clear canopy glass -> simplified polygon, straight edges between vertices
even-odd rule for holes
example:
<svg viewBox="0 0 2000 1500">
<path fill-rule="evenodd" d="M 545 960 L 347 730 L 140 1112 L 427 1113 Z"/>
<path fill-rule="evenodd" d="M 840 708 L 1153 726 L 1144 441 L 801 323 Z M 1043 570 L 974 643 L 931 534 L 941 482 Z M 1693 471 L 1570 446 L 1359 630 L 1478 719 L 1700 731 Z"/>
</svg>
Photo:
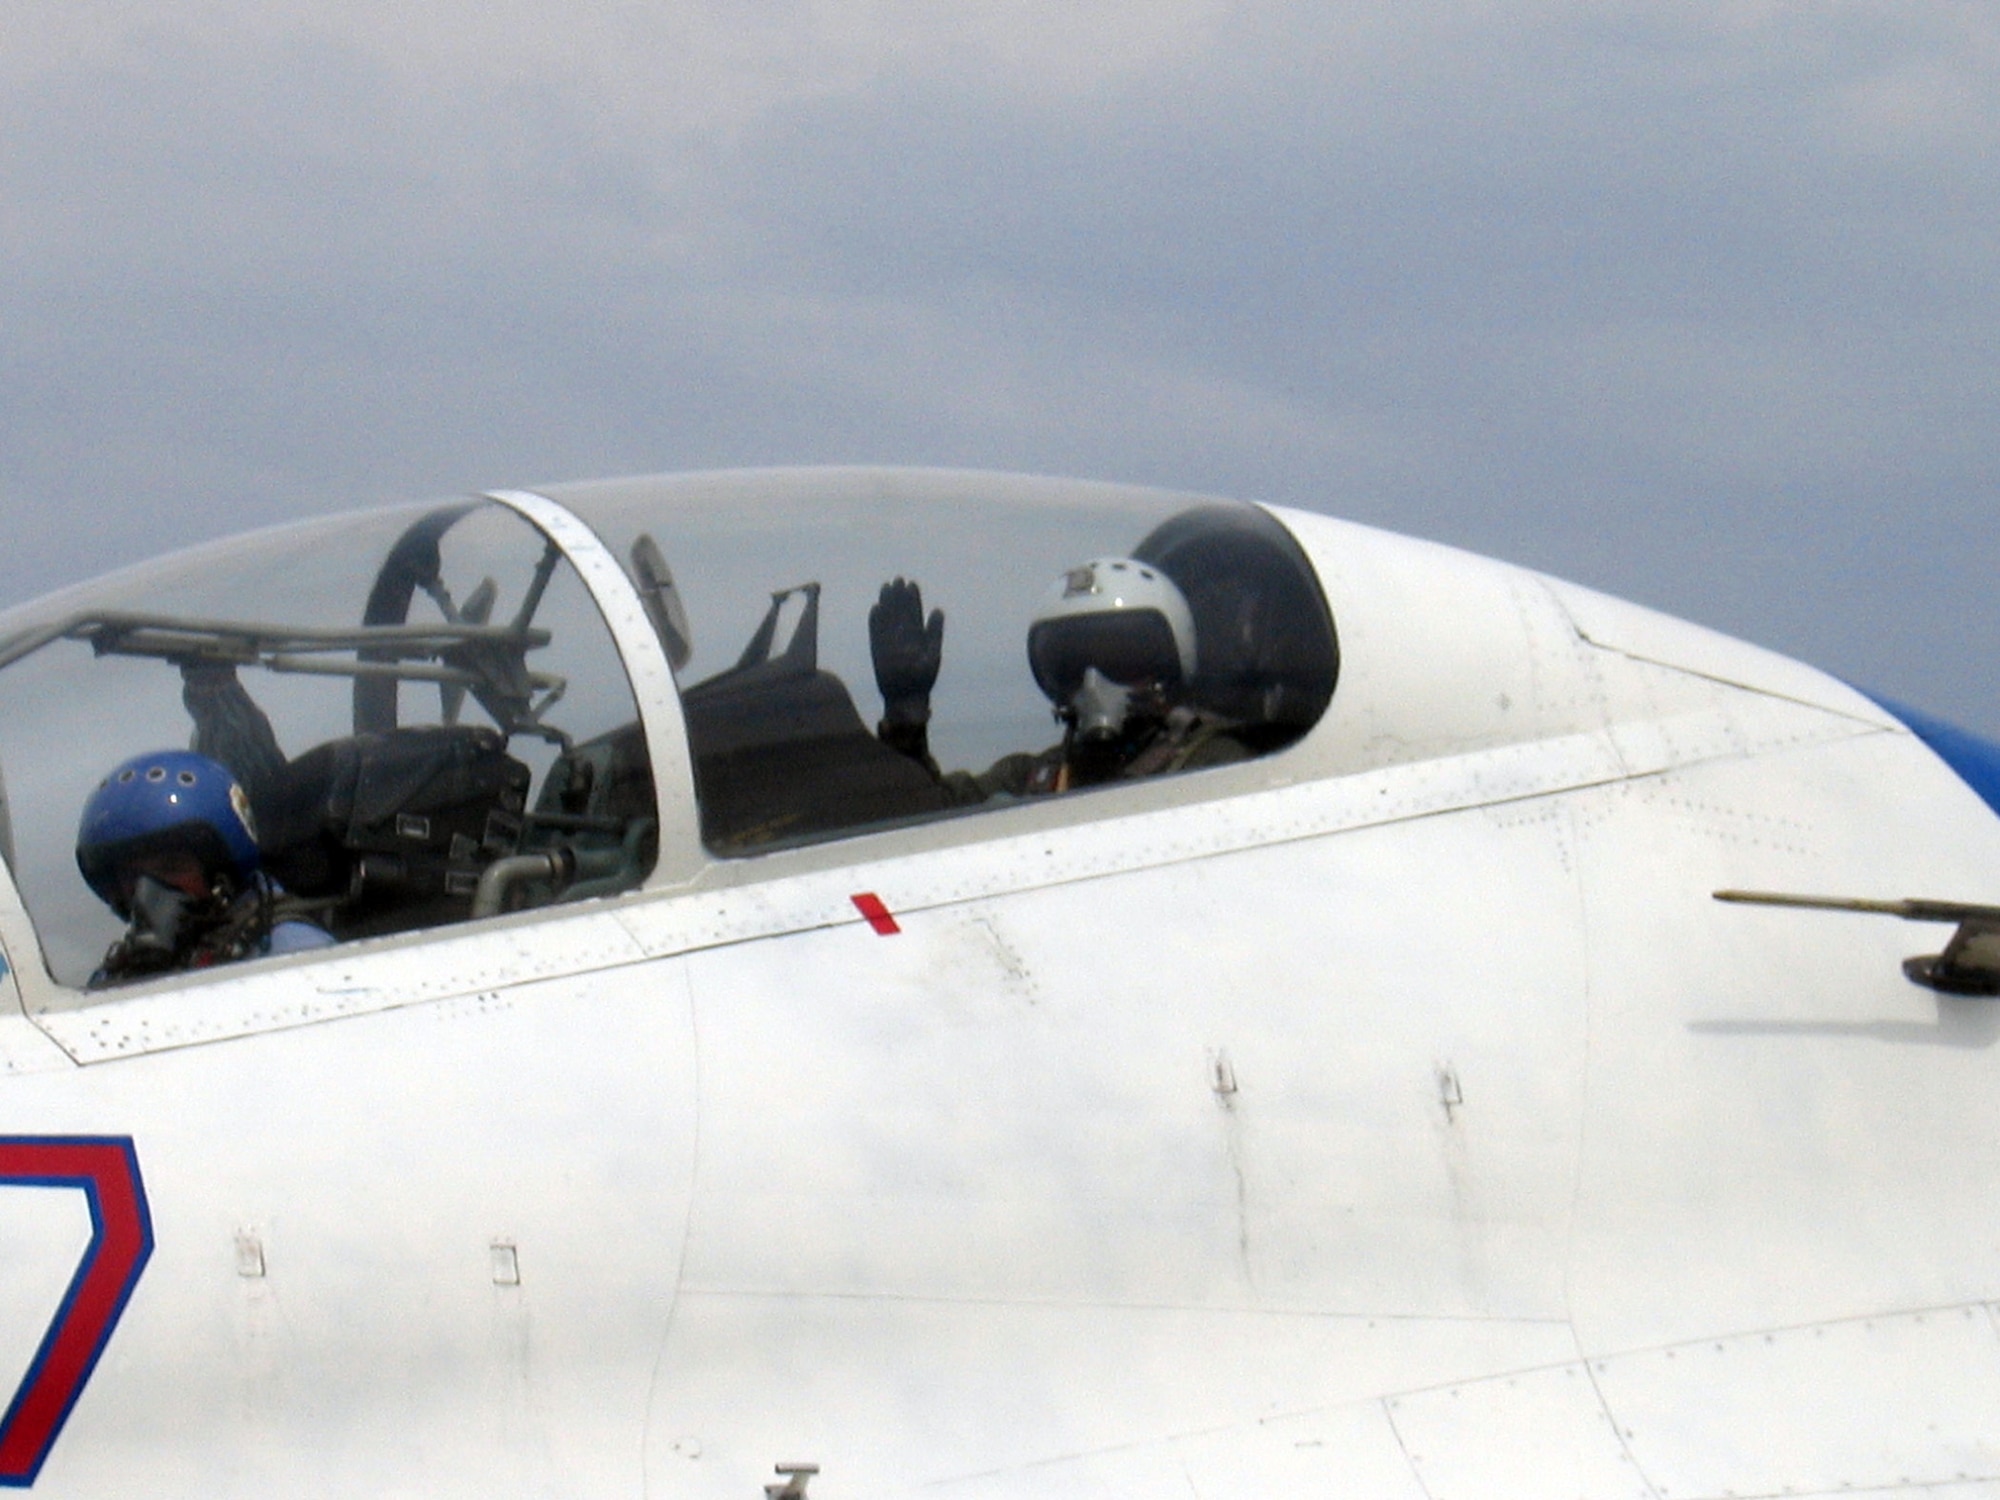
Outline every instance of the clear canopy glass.
<svg viewBox="0 0 2000 1500">
<path fill-rule="evenodd" d="M 1339 664 L 1332 622 L 1309 563 L 1287 531 L 1262 509 L 1108 485 L 931 470 L 802 470 L 663 477 L 555 487 L 541 493 L 580 518 L 626 572 L 591 572 L 599 590 L 633 588 L 616 605 L 646 663 L 627 663 L 571 557 L 509 504 L 482 499 L 331 518 L 234 539 L 154 562 L 0 617 L 0 845 L 60 983 L 89 981 L 123 923 L 78 874 L 79 814 L 109 772 L 128 757 L 190 746 L 228 769 L 253 811 L 264 881 L 341 941 L 640 886 L 659 853 L 659 797 L 696 804 L 706 854 L 734 859 L 1132 778 L 1192 771 L 1279 752 L 1310 730 L 1330 701 Z M 631 682 L 667 682 L 657 656 L 669 662 L 679 703 L 647 703 L 643 722 L 686 743 L 649 745 Z M 693 785 L 655 786 L 655 766 L 693 766 Z M 702 852 L 676 848 L 672 870 L 697 869 Z"/>
<path fill-rule="evenodd" d="M 267 865 L 298 894 L 328 901 L 319 918 L 339 937 L 391 931 L 468 914 L 478 875 L 493 858 L 549 839 L 522 819 L 536 808 L 565 752 L 636 718 L 632 694 L 607 629 L 573 570 L 534 527 L 498 504 L 463 502 L 332 518 L 241 537 L 134 568 L 0 617 L 0 764 L 7 782 L 12 868 L 55 977 L 81 984 L 125 925 L 82 882 L 75 855 L 79 813 L 105 774 L 129 756 L 191 744 L 223 762 L 251 792 Z"/>
<path fill-rule="evenodd" d="M 621 480 L 558 487 L 547 492 L 590 524 L 648 599 L 681 684 L 705 840 L 712 852 L 737 856 L 903 821 L 921 820 L 1063 788 L 1078 719 L 1075 703 L 1052 703 L 1029 665 L 1029 630 L 1089 563 L 1131 559 L 1164 576 L 1188 605 L 1189 655 L 1199 663 L 1180 694 L 1186 711 L 1201 710 L 1205 740 L 1182 755 L 1157 748 L 1120 766 L 1120 775 L 1179 770 L 1284 748 L 1312 726 L 1329 701 L 1338 662 L 1331 621 L 1309 564 L 1284 528 L 1259 508 L 1120 486 L 989 474 L 906 470 L 799 470 Z M 871 617 L 889 583 L 915 583 L 923 612 L 942 611 L 942 645 L 922 745 L 894 733 L 878 683 Z"/>
</svg>

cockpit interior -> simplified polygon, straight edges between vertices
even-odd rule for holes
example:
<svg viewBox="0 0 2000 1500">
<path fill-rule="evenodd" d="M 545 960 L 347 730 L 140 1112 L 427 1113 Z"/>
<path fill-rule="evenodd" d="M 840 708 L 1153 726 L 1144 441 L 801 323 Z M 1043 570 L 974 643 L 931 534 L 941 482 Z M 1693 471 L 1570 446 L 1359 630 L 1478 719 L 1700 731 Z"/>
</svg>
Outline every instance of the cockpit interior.
<svg viewBox="0 0 2000 1500">
<path fill-rule="evenodd" d="M 703 861 L 726 861 L 998 809 L 1035 793 L 975 781 L 974 772 L 1012 757 L 1059 759 L 1076 726 L 1029 672 L 1024 648 L 1035 599 L 1087 559 L 1115 558 L 1164 577 L 1192 620 L 1192 672 L 1170 674 L 1173 709 L 1253 759 L 1283 751 L 1318 723 L 1333 696 L 1340 661 L 1332 617 L 1309 562 L 1285 528 L 1262 509 L 1095 486 L 967 476 L 958 484 L 890 470 L 602 481 L 539 492 L 588 528 L 562 543 L 503 496 L 330 518 L 232 539 L 148 564 L 0 616 L 0 847 L 59 984 L 81 987 L 121 927 L 78 874 L 77 811 L 120 759 L 163 747 L 188 747 L 224 765 L 246 793 L 265 875 L 341 942 L 642 888 L 661 857 L 661 799 L 694 804 Z M 917 584 L 934 622 L 921 754 L 889 732 L 872 611 L 890 579 Z M 606 624 L 604 568 L 579 570 L 578 545 L 613 559 L 647 632 L 637 641 Z M 669 676 L 678 702 L 646 714 L 632 684 Z M 685 737 L 670 756 L 655 742 L 664 723 Z M 632 652 L 656 653 L 650 673 L 635 670 Z M 1148 775 L 1183 769 L 1157 754 Z"/>
</svg>

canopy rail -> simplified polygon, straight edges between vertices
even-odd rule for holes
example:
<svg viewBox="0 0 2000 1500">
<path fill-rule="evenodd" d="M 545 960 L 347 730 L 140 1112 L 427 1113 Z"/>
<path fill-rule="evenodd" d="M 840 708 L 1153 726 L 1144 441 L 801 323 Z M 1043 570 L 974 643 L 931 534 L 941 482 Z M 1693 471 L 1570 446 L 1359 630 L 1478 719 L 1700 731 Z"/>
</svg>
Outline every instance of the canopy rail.
<svg viewBox="0 0 2000 1500">
<path fill-rule="evenodd" d="M 552 632 L 519 623 L 496 625 L 468 621 L 327 628 L 100 610 L 79 612 L 0 641 L 0 670 L 62 639 L 87 643 L 96 655 L 160 659 L 181 666 L 255 666 L 272 672 L 429 683 L 472 693 L 508 733 L 522 732 L 564 743 L 567 737 L 541 720 L 568 689 L 565 677 L 527 668 L 526 653 L 550 644 Z"/>
</svg>

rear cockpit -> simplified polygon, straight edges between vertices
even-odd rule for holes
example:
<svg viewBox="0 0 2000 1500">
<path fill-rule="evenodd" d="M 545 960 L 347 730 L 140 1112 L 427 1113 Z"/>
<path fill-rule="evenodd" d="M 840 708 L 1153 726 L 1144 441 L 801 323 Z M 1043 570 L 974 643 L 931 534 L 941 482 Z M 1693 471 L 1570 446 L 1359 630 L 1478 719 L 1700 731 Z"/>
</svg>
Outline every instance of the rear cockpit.
<svg viewBox="0 0 2000 1500">
<path fill-rule="evenodd" d="M 83 885 L 75 856 L 78 812 L 113 765 L 143 753 L 185 745 L 227 768 L 246 795 L 266 878 L 338 939 L 413 929 L 471 915 L 482 876 L 499 860 L 563 849 L 573 895 L 638 885 L 652 860 L 652 812 L 577 815 L 533 805 L 535 790 L 580 741 L 632 720 L 634 709 L 617 650 L 573 568 L 537 529 L 501 505 L 482 503 L 337 518 L 200 548 L 58 597 L 0 640 L 0 759 L 13 794 L 14 872 L 56 978 L 76 985 L 91 973 L 120 923 Z"/>
<path fill-rule="evenodd" d="M 723 860 L 933 822 L 1087 786 L 1255 759 L 1285 749 L 1311 730 L 1331 699 L 1339 667 L 1333 625 L 1313 570 L 1285 527 L 1253 507 L 999 476 L 832 470 L 668 478 L 554 488 L 541 494 L 332 518 L 182 553 L 16 611 L 0 625 L 0 843 L 53 976 L 81 987 L 119 934 L 121 923 L 80 877 L 76 857 L 78 814 L 110 769 L 128 757 L 185 745 L 225 767 L 244 792 L 261 857 L 261 880 L 287 907 L 342 942 L 446 924 L 480 915 L 685 881 Z M 1189 672 L 1112 668 L 1077 693 L 1080 704 L 1050 701 L 1031 674 L 1024 651 L 1037 599 L 1066 578 L 1070 597 L 1107 583 L 1103 602 L 1069 597 L 1058 615 L 1128 625 L 1154 598 L 1113 597 L 1110 570 L 1078 583 L 1093 567 L 1136 571 L 1185 604 Z M 914 635 L 883 611 L 917 605 Z"/>
</svg>

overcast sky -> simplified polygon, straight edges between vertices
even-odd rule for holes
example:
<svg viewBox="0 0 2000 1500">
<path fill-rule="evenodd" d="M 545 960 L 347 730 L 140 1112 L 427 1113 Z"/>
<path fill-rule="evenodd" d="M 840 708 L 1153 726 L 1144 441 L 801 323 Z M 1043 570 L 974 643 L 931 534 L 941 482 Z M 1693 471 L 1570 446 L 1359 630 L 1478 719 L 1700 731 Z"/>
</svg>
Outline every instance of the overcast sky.
<svg viewBox="0 0 2000 1500">
<path fill-rule="evenodd" d="M 1311 507 L 1520 561 L 1750 637 L 1990 733 L 2000 733 L 2000 148 L 2000 8 L 1987 3 L 1473 0 L 733 0 L 729 3 L 404 0 L 0 0 L 0 604 L 173 545 L 300 514 L 559 478 L 712 466 L 861 461 L 974 465 L 1166 484 Z"/>
</svg>

